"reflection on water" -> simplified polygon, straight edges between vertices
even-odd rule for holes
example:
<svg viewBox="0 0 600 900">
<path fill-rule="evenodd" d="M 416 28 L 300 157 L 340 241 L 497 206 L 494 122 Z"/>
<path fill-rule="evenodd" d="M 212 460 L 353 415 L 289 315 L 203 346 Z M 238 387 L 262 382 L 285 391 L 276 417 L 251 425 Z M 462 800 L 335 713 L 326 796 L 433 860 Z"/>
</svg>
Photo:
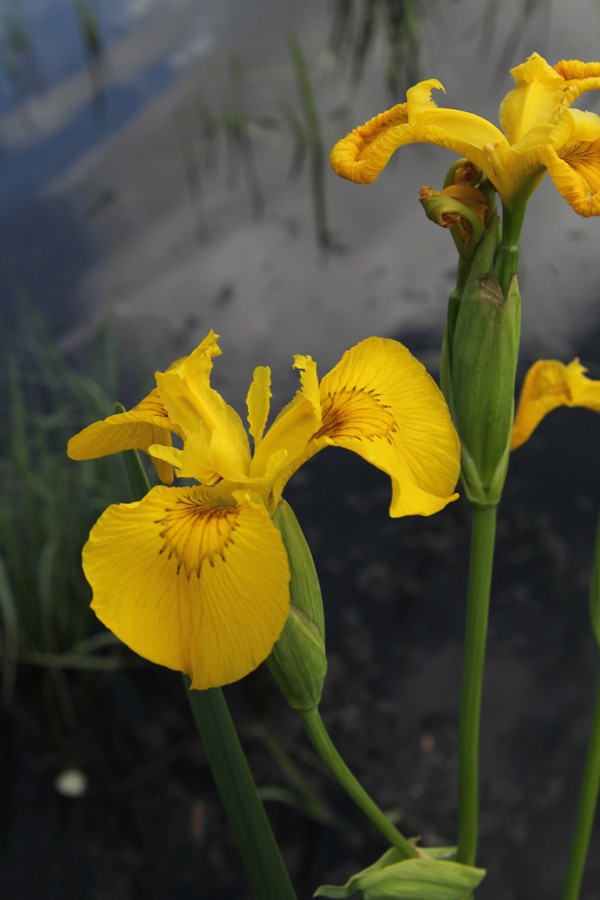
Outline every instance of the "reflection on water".
<svg viewBox="0 0 600 900">
<path fill-rule="evenodd" d="M 114 316 L 131 365 L 159 365 L 196 343 L 211 326 L 222 334 L 228 360 L 237 359 L 239 371 L 227 374 L 233 391 L 240 391 L 255 363 L 271 363 L 283 391 L 290 387 L 289 361 L 294 352 L 311 352 L 324 367 L 336 359 L 343 348 L 368 334 L 424 334 L 424 350 L 437 352 L 454 265 L 454 251 L 449 236 L 426 221 L 416 199 L 422 184 L 439 185 L 453 156 L 429 146 L 406 147 L 378 182 L 365 190 L 338 180 L 326 167 L 327 148 L 354 125 L 402 98 L 405 86 L 418 77 L 439 77 L 447 88 L 446 104 L 473 110 L 496 121 L 499 102 L 512 84 L 506 70 L 536 49 L 551 59 L 596 56 L 600 18 L 590 5 L 528 2 L 512 16 L 498 15 L 498 3 L 429 4 L 388 2 L 377 4 L 267 2 L 178 3 L 54 0 L 29 6 L 14 0 L 3 7 L 3 65 L 13 87 L 0 96 L 0 194 L 3 238 L 0 283 L 2 309 L 6 314 L 17 292 L 44 313 L 65 347 L 80 346 L 107 316 Z M 597 321 L 599 221 L 580 221 L 547 182 L 532 199 L 524 237 L 523 273 L 525 353 L 572 355 Z M 387 30 L 374 31 L 365 11 L 376 6 Z"/>
</svg>

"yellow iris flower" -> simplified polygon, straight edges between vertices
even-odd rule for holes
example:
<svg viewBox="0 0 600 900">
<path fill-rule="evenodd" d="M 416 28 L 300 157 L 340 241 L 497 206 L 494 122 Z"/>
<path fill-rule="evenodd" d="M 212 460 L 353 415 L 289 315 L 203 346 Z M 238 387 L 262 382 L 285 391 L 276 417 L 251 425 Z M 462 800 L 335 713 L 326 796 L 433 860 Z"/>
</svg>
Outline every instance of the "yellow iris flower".
<svg viewBox="0 0 600 900">
<path fill-rule="evenodd" d="M 327 445 L 350 449 L 389 475 L 393 484 L 390 515 L 431 515 L 457 497 L 453 492 L 459 473 L 459 443 L 443 396 L 422 365 L 398 341 L 371 337 L 347 351 L 339 363 L 319 381 L 313 359 L 296 355 L 293 366 L 300 372 L 300 389 L 265 432 L 270 406 L 270 369 L 257 367 L 247 397 L 249 432 L 253 440 L 254 452 L 240 417 L 209 384 L 213 357 L 221 353 L 212 331 L 194 352 L 156 375 L 156 389 L 132 410 L 92 424 L 70 440 L 67 452 L 72 459 L 86 459 L 136 447 L 150 454 L 163 481 L 172 481 L 172 470 L 199 483 L 183 487 L 156 486 L 139 502 L 110 506 L 94 526 L 83 552 L 84 571 L 93 589 L 92 605 L 99 618 L 126 644 L 151 661 L 189 674 L 194 688 L 203 689 L 232 682 L 252 671 L 267 657 L 286 623 L 289 601 L 289 564 L 281 535 L 271 520 L 287 481 L 301 464 Z M 181 440 L 182 448 L 172 446 L 171 432 Z"/>
<path fill-rule="evenodd" d="M 503 99 L 499 117 L 504 133 L 488 120 L 468 112 L 438 107 L 431 99 L 432 89 L 445 90 L 437 79 L 422 81 L 407 91 L 407 100 L 356 128 L 334 146 L 330 157 L 332 166 L 339 175 L 358 183 L 370 183 L 378 176 L 396 150 L 409 143 L 424 142 L 443 146 L 466 158 L 490 180 L 509 209 L 524 203 L 548 171 L 561 194 L 577 213 L 584 216 L 600 215 L 600 115 L 570 108 L 575 100 L 586 91 L 600 89 L 600 62 L 561 61 L 553 67 L 535 52 L 526 62 L 510 70 L 516 85 Z"/>
<path fill-rule="evenodd" d="M 600 412 L 600 381 L 594 381 L 585 376 L 586 369 L 576 359 L 566 365 L 556 360 L 539 360 L 528 370 L 523 385 L 512 432 L 510 447 L 512 451 L 525 443 L 546 414 L 560 406 L 577 407 L 584 407 Z"/>
</svg>

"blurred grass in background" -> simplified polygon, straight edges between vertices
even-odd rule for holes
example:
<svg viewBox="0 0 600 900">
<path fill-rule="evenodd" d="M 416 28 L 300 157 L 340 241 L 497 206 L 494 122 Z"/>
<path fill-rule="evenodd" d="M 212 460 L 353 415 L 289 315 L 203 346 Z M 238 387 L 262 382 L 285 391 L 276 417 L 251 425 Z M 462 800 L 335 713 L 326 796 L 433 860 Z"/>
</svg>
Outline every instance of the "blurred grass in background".
<svg viewBox="0 0 600 900">
<path fill-rule="evenodd" d="M 66 442 L 81 426 L 111 413 L 116 386 L 116 362 L 110 328 L 97 334 L 89 360 L 90 374 L 83 374 L 61 354 L 45 331 L 36 314 L 22 306 L 16 329 L 5 330 L 0 341 L 5 376 L 0 387 L 0 414 L 3 425 L 0 436 L 0 643 L 2 653 L 3 699 L 9 701 L 14 690 L 17 664 L 23 662 L 56 670 L 51 677 L 60 691 L 58 668 L 112 667 L 116 660 L 96 654 L 103 645 L 117 643 L 111 634 L 98 634 L 95 618 L 88 606 L 92 595 L 81 570 L 81 549 L 92 523 L 109 503 L 129 498 L 124 469 L 112 459 L 76 464 L 66 459 Z"/>
</svg>

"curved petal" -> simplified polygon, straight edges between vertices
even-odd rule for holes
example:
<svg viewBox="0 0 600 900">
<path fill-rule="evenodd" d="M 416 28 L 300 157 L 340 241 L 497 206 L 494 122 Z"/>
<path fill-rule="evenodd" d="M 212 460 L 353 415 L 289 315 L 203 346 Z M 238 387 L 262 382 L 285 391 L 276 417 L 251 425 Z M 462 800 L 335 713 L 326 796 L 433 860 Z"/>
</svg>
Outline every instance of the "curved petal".
<svg viewBox="0 0 600 900">
<path fill-rule="evenodd" d="M 427 80 L 416 85 L 407 92 L 407 102 L 382 113 L 355 129 L 335 145 L 330 156 L 330 162 L 336 173 L 354 182 L 367 184 L 375 180 L 396 150 L 409 143 L 422 142 L 436 144 L 464 156 L 491 178 L 488 157 L 484 149 L 488 144 L 501 146 L 506 144 L 506 138 L 493 124 L 479 116 L 458 110 L 437 107 L 430 97 L 432 88 L 444 89 L 438 80 Z"/>
<path fill-rule="evenodd" d="M 514 450 L 526 441 L 547 413 L 561 406 L 574 406 L 585 407 L 600 412 L 600 381 L 589 380 L 585 375 L 586 369 L 576 359 L 567 365 L 555 360 L 539 360 L 528 370 L 523 385 L 512 432 L 510 448 Z"/>
<path fill-rule="evenodd" d="M 407 103 L 396 106 L 374 117 L 364 124 L 357 127 L 344 138 L 336 143 L 330 154 L 330 164 L 338 175 L 356 183 L 367 184 L 375 180 L 387 163 L 393 153 L 402 143 L 387 138 L 389 132 L 408 122 Z M 409 136 L 403 143 L 409 143 Z"/>
<path fill-rule="evenodd" d="M 181 435 L 180 429 L 170 420 L 155 387 L 152 392 L 131 410 L 110 416 L 103 420 L 91 424 L 70 439 L 67 446 L 67 453 L 70 458 L 76 460 L 93 459 L 123 451 L 135 449 L 147 452 L 150 446 L 158 444 L 170 447 L 172 442 L 171 432 Z M 173 480 L 173 466 L 150 454 L 158 475 L 163 483 L 170 484 Z"/>
<path fill-rule="evenodd" d="M 563 80 L 564 99 L 563 104 L 568 107 L 582 94 L 590 90 L 600 90 L 600 62 L 582 62 L 578 60 L 562 60 L 554 66 L 555 71 L 560 75 Z"/>
<path fill-rule="evenodd" d="M 588 217 L 600 214 L 600 116 L 593 113 L 570 110 L 564 113 L 553 133 L 552 144 L 543 149 L 543 160 L 559 192 L 578 214 Z"/>
<path fill-rule="evenodd" d="M 517 86 L 507 94 L 501 104 L 499 116 L 501 125 L 508 138 L 509 144 L 513 144 L 520 140 L 532 129 L 542 125 L 554 124 L 559 112 L 564 105 L 565 95 L 564 79 L 545 59 L 535 52 L 522 64 L 510 70 L 511 74 Z"/>
<path fill-rule="evenodd" d="M 340 361 L 321 381 L 322 424 L 309 446 L 309 456 L 328 444 L 353 451 L 392 477 L 393 491 L 390 515 L 397 516 L 412 514 L 429 515 L 441 509 L 458 496 L 453 493 L 459 476 L 460 460 L 459 442 L 443 395 L 422 364 L 400 342 L 382 338 L 368 338 L 346 352 Z"/>
<path fill-rule="evenodd" d="M 138 503 L 110 506 L 94 526 L 83 552 L 84 571 L 93 589 L 92 606 L 100 620 L 137 653 L 158 664 L 189 674 L 194 689 L 204 689 L 233 682 L 252 671 L 266 658 L 286 623 L 289 600 L 289 566 L 282 539 L 263 505 L 242 491 L 227 501 L 213 488 L 155 488 Z"/>
</svg>

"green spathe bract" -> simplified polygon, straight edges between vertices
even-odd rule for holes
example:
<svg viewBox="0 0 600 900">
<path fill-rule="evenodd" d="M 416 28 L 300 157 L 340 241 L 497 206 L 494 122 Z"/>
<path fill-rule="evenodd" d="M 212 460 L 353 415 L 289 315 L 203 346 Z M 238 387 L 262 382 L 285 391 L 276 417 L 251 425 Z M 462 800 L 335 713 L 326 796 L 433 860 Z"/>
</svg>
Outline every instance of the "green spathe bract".
<svg viewBox="0 0 600 900">
<path fill-rule="evenodd" d="M 499 502 L 506 474 L 514 409 L 514 387 L 520 329 L 520 296 L 516 278 L 512 280 L 506 297 L 494 275 L 487 273 L 469 282 L 462 297 L 453 335 L 451 372 L 453 412 L 462 447 L 462 473 L 465 490 L 470 501 L 481 507 Z"/>
<path fill-rule="evenodd" d="M 482 882 L 485 870 L 442 859 L 435 859 L 428 856 L 396 862 L 391 861 L 398 857 L 395 850 L 385 854 L 373 865 L 351 877 L 344 886 L 333 886 L 325 885 L 317 889 L 314 896 L 334 899 L 351 897 L 356 891 L 361 890 L 365 900 L 461 900 Z"/>
<path fill-rule="evenodd" d="M 320 702 L 327 666 L 324 635 L 325 631 L 321 589 L 311 553 L 301 528 L 291 508 L 285 501 L 281 501 L 272 519 L 281 533 L 288 556 L 290 569 L 290 610 L 285 626 L 268 659 L 268 665 L 288 703 L 293 709 L 304 710 L 316 709 Z"/>
</svg>

